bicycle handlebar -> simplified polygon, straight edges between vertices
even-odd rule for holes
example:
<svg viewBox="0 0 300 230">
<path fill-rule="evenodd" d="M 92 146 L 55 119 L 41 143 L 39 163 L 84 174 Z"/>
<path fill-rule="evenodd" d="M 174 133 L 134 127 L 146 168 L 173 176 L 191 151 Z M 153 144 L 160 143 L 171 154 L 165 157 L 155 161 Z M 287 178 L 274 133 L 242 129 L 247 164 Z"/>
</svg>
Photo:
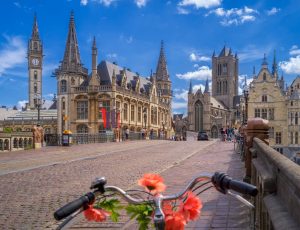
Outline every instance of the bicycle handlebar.
<svg viewBox="0 0 300 230">
<path fill-rule="evenodd" d="M 66 217 L 75 212 L 81 208 L 88 205 L 93 203 L 95 199 L 95 193 L 91 192 L 89 192 L 83 196 L 67 204 L 59 209 L 54 213 L 54 217 L 56 220 L 60 220 Z"/>
<path fill-rule="evenodd" d="M 155 197 L 151 200 L 137 199 L 131 196 L 125 191 L 118 187 L 114 186 L 105 186 L 106 181 L 105 178 L 99 178 L 95 180 L 92 184 L 91 189 L 95 189 L 95 192 L 90 192 L 79 198 L 71 202 L 57 210 L 54 214 L 55 220 L 60 220 L 72 214 L 81 208 L 85 209 L 88 204 L 92 204 L 97 196 L 106 192 L 115 192 L 122 196 L 128 203 L 135 204 L 141 204 L 145 203 L 154 204 L 158 207 L 159 215 L 163 215 L 160 207 L 163 201 L 168 200 L 173 200 L 178 199 L 183 197 L 186 193 L 194 188 L 198 182 L 206 180 L 207 181 L 211 180 L 216 189 L 220 192 L 226 194 L 230 189 L 240 193 L 255 196 L 257 195 L 258 191 L 256 187 L 250 184 L 240 181 L 234 180 L 226 174 L 217 172 L 213 174 L 206 173 L 198 175 L 187 185 L 185 189 L 178 193 L 174 195 L 170 195 L 158 197 Z"/>
</svg>

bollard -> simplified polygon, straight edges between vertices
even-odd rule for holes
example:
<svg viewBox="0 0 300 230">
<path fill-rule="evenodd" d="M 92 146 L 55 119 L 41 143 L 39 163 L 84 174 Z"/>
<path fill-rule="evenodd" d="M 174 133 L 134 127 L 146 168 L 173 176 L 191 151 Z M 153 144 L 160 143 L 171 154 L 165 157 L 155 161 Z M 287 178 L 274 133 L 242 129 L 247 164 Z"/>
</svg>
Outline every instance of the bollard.
<svg viewBox="0 0 300 230">
<path fill-rule="evenodd" d="M 246 169 L 244 181 L 250 183 L 251 175 L 252 154 L 251 154 L 250 150 L 253 146 L 253 141 L 254 137 L 258 138 L 265 142 L 268 146 L 268 134 L 269 128 L 268 121 L 260 118 L 250 118 L 252 119 L 248 119 L 247 125 L 244 130 L 245 134 L 245 143 L 244 141 L 245 147 L 244 149 L 245 153 L 245 171 Z"/>
</svg>

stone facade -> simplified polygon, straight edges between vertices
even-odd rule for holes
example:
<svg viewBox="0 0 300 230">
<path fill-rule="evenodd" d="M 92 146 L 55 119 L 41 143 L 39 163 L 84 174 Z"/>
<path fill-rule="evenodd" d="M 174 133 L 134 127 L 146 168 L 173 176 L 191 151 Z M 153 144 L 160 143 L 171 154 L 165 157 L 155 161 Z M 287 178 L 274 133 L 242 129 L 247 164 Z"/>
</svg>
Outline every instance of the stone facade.
<svg viewBox="0 0 300 230">
<path fill-rule="evenodd" d="M 200 89 L 195 93 L 192 92 L 192 86 L 191 82 L 188 94 L 188 111 L 189 131 L 206 131 L 212 137 L 217 138 L 220 128 L 225 128 L 229 126 L 240 126 L 240 113 L 237 111 L 240 103 L 240 96 L 238 96 L 238 61 L 237 54 L 233 55 L 231 49 L 224 47 L 218 57 L 214 53 L 212 57 L 212 91 L 210 94 L 209 89 L 208 81 L 207 79 L 204 92 Z"/>
<path fill-rule="evenodd" d="M 158 134 L 162 129 L 168 137 L 171 130 L 171 101 L 172 95 L 170 78 L 168 73 L 163 43 L 162 42 L 156 73 L 147 78 L 143 77 L 129 69 L 121 67 L 114 63 L 103 61 L 97 64 L 97 50 L 95 38 L 92 47 L 92 73 L 88 75 L 88 70 L 84 68 L 80 59 L 73 12 L 71 13 L 68 36 L 66 45 L 64 57 L 59 67 L 55 72 L 57 80 L 57 115 L 58 119 L 57 123 L 59 135 L 65 130 L 69 130 L 74 133 L 83 133 L 96 134 L 96 133 L 119 128 L 124 130 L 128 128 L 132 131 L 140 131 L 145 128 L 148 132 L 152 129 Z M 103 108 L 107 112 L 104 116 L 103 112 Z"/>
</svg>

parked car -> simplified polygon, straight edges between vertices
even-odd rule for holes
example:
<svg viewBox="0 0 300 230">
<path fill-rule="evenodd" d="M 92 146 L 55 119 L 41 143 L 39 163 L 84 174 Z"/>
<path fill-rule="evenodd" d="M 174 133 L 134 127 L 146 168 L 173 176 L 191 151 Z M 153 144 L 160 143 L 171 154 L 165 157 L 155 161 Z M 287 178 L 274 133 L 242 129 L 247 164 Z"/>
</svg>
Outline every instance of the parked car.
<svg viewBox="0 0 300 230">
<path fill-rule="evenodd" d="M 208 134 L 204 131 L 200 131 L 198 134 L 198 139 L 197 137 L 198 141 L 201 140 L 208 140 Z"/>
</svg>

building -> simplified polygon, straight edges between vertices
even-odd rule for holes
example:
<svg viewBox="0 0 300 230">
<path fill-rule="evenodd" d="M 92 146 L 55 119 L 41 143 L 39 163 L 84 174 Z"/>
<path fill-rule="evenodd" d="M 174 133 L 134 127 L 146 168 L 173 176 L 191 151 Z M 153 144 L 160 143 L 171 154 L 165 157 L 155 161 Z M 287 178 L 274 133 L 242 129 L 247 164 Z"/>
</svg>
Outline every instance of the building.
<svg viewBox="0 0 300 230">
<path fill-rule="evenodd" d="M 69 23 L 69 30 L 63 59 L 60 66 L 55 72 L 57 83 L 57 121 L 58 133 L 61 134 L 65 130 L 69 130 L 74 133 L 82 133 L 95 134 L 108 130 L 128 129 L 139 132 L 144 128 L 148 131 L 152 129 L 157 134 L 163 131 L 169 137 L 171 128 L 171 104 L 172 94 L 170 77 L 167 70 L 167 66 L 163 42 L 161 45 L 160 53 L 158 62 L 156 72 L 148 77 L 143 77 L 129 69 L 107 61 L 97 62 L 97 50 L 95 37 L 92 46 L 92 70 L 90 74 L 81 62 L 77 39 L 73 12 L 72 11 Z"/>
<path fill-rule="evenodd" d="M 194 94 L 192 90 L 192 83 L 190 83 L 190 87 L 188 93 L 188 111 L 189 131 L 206 131 L 210 136 L 215 138 L 218 137 L 219 129 L 229 127 L 240 125 L 240 123 L 237 123 L 239 116 L 238 110 L 241 98 L 238 94 L 238 59 L 237 54 L 234 55 L 230 49 L 224 46 L 218 57 L 214 52 L 212 56 L 212 89 L 210 93 L 208 79 L 207 79 L 204 92 L 202 92 L 201 88 Z"/>
<path fill-rule="evenodd" d="M 22 108 L 22 111 L 6 109 L 2 112 L 3 116 L 0 116 L 0 130 L 9 130 L 12 132 L 30 132 L 33 126 L 39 123 L 44 129 L 47 134 L 57 134 L 57 118 L 56 101 L 56 97 L 53 98 L 53 104 L 47 109 L 43 107 L 44 101 L 42 97 L 42 83 L 43 53 L 43 47 L 38 28 L 37 19 L 36 15 L 35 15 L 30 39 L 28 41 L 28 49 L 27 53 L 28 65 L 28 102 L 25 108 Z"/>
</svg>

